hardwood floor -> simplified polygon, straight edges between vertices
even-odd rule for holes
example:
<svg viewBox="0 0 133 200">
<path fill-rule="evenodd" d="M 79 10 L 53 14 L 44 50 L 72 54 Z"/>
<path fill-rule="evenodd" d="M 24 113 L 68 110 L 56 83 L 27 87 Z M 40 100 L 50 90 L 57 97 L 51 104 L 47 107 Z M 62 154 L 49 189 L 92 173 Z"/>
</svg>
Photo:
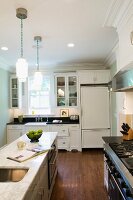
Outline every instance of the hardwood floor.
<svg viewBox="0 0 133 200">
<path fill-rule="evenodd" d="M 58 173 L 56 179 L 55 185 L 51 196 L 51 200 L 106 200 L 108 199 L 106 190 L 105 189 L 103 183 L 103 151 L 98 149 L 91 149 L 81 152 L 73 152 L 59 151 L 58 160 Z"/>
</svg>

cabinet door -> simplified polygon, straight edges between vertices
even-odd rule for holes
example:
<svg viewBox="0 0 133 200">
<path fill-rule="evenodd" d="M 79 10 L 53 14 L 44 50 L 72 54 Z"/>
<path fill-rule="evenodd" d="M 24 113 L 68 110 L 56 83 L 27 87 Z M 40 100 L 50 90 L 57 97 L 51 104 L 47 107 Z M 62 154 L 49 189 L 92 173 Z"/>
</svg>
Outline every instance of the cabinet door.
<svg viewBox="0 0 133 200">
<path fill-rule="evenodd" d="M 22 131 L 18 130 L 11 130 L 7 131 L 7 144 L 8 144 L 14 141 L 20 137 L 21 135 L 22 137 Z"/>
<path fill-rule="evenodd" d="M 81 151 L 81 139 L 80 130 L 78 129 L 74 129 L 76 130 L 70 130 L 70 150 L 76 150 L 74 149 Z"/>
<path fill-rule="evenodd" d="M 68 106 L 77 106 L 77 101 L 78 103 L 77 98 L 78 98 L 77 89 L 77 76 L 74 74 L 70 74 L 70 73 L 68 74 L 63 74 L 60 76 L 61 75 L 56 75 L 55 79 L 56 81 L 55 85 L 56 89 L 55 87 L 56 93 L 56 105 L 59 106 L 65 106 L 63 107 Z"/>
<path fill-rule="evenodd" d="M 110 136 L 110 129 L 95 129 L 93 130 L 83 130 L 82 133 L 82 148 L 103 148 L 103 143 L 104 143 L 102 139 L 103 136 Z"/>
<path fill-rule="evenodd" d="M 56 99 L 57 97 L 56 102 L 57 102 L 56 105 L 59 106 L 66 106 L 66 80 L 65 76 L 58 76 L 60 77 L 56 77 Z"/>
<path fill-rule="evenodd" d="M 81 84 L 97 84 L 102 83 L 100 84 L 108 83 L 110 80 L 110 71 L 108 70 L 81 70 L 78 72 L 79 78 L 80 85 Z"/>
<path fill-rule="evenodd" d="M 11 108 L 18 108 L 19 107 L 18 94 L 18 79 L 16 78 L 11 78 L 10 81 L 10 92 L 11 90 L 10 94 L 11 92 L 11 98 L 10 96 L 11 100 Z"/>
<path fill-rule="evenodd" d="M 20 125 L 7 125 L 7 144 L 8 144 L 14 141 L 20 137 L 24 134 L 24 128 L 22 124 L 22 126 Z"/>
<path fill-rule="evenodd" d="M 10 107 L 13 108 L 21 108 L 22 106 L 22 83 L 20 83 L 16 77 L 11 77 L 10 80 Z"/>
<path fill-rule="evenodd" d="M 71 106 L 77 106 L 77 77 L 75 76 L 69 76 L 68 79 L 68 105 Z"/>
</svg>

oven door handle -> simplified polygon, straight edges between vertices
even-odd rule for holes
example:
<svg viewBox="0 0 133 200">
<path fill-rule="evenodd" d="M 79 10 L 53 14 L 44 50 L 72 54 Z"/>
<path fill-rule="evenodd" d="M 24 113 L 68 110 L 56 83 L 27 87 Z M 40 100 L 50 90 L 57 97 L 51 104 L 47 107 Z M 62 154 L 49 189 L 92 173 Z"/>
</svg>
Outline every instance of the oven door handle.
<svg viewBox="0 0 133 200">
<path fill-rule="evenodd" d="M 119 191 L 121 194 L 123 198 L 123 200 L 127 200 L 126 199 L 121 190 L 116 180 L 115 179 L 114 175 L 111 173 L 111 175 L 116 185 L 119 190 Z"/>
</svg>

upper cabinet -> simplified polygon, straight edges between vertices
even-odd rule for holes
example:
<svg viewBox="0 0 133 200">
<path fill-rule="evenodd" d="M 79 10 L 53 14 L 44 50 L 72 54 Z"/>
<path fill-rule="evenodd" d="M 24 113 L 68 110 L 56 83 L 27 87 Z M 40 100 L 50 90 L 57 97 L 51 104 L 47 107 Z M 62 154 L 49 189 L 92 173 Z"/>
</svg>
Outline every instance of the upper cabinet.
<svg viewBox="0 0 133 200">
<path fill-rule="evenodd" d="M 110 82 L 110 70 L 80 70 L 79 72 L 78 70 L 79 82 L 81 84 L 102 84 Z"/>
<path fill-rule="evenodd" d="M 74 74 L 63 74 L 59 75 L 56 75 L 55 78 L 55 83 L 56 99 L 56 106 L 68 106 L 73 107 L 77 106 L 77 101 L 78 103 L 77 98 L 78 98 L 77 89 L 77 76 Z"/>
<path fill-rule="evenodd" d="M 15 77 L 11 77 L 10 80 L 10 107 L 13 108 L 20 108 L 21 106 L 21 101 L 22 103 L 21 98 L 21 94 L 20 96 L 21 92 L 21 83 L 19 83 L 18 79 Z"/>
</svg>

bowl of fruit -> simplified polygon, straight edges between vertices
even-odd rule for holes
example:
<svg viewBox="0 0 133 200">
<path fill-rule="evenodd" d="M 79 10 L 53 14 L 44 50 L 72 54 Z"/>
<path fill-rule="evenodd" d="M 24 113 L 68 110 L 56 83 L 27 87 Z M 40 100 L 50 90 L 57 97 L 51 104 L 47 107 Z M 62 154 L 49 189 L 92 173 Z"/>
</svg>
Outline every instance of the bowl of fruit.
<svg viewBox="0 0 133 200">
<path fill-rule="evenodd" d="M 31 130 L 28 132 L 27 132 L 26 136 L 27 134 L 27 136 L 30 140 L 30 142 L 39 142 L 39 138 L 40 138 L 43 132 L 44 131 L 40 129 L 38 130 Z"/>
</svg>

